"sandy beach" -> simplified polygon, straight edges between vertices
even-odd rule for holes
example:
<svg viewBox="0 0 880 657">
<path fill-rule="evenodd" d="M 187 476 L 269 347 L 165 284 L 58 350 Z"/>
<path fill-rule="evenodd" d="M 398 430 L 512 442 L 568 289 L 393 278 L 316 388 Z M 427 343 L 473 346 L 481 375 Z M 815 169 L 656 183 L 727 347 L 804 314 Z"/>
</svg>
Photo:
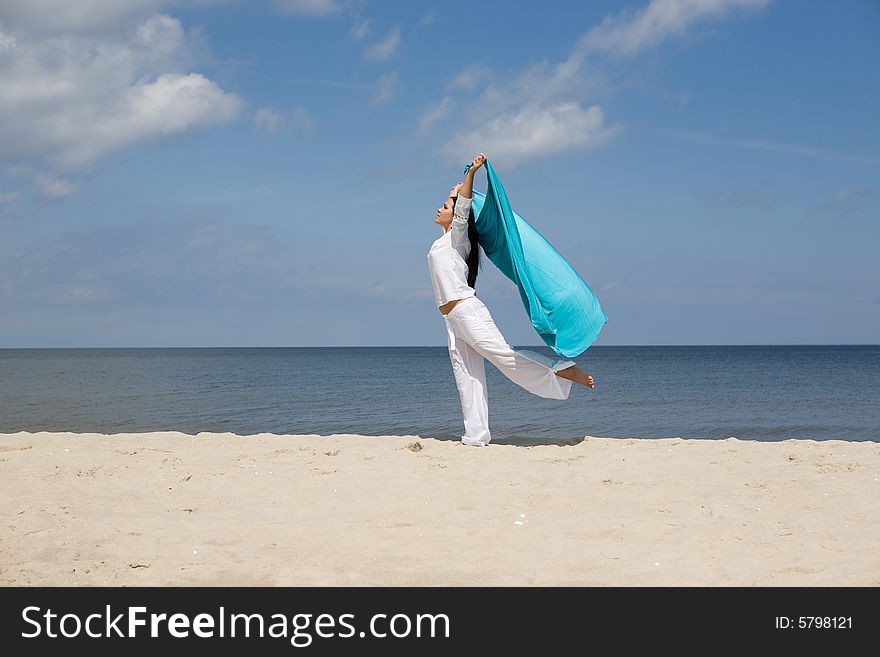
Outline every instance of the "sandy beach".
<svg viewBox="0 0 880 657">
<path fill-rule="evenodd" d="M 23 433 L 0 434 L 0 501 L 4 526 L 0 532 L 0 583 L 6 586 L 252 585 L 257 586 L 471 585 L 880 586 L 880 534 L 877 517 L 880 488 L 880 443 L 834 441 L 634 440 L 587 437 L 572 445 L 462 447 L 452 441 L 406 436 L 384 437 L 209 433 L 166 432 L 115 434 Z"/>
</svg>

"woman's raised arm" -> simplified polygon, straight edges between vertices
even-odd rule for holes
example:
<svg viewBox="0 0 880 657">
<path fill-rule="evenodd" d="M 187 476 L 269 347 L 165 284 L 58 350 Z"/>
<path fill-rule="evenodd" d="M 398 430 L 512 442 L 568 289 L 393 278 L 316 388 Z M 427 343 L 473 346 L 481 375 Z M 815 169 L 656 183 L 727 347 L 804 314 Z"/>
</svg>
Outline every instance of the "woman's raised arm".
<svg viewBox="0 0 880 657">
<path fill-rule="evenodd" d="M 474 158 L 469 169 L 468 169 L 464 179 L 463 184 L 459 192 L 462 195 L 468 198 L 473 198 L 473 188 L 474 172 L 486 161 L 486 157 L 482 152 L 476 157 Z"/>
</svg>

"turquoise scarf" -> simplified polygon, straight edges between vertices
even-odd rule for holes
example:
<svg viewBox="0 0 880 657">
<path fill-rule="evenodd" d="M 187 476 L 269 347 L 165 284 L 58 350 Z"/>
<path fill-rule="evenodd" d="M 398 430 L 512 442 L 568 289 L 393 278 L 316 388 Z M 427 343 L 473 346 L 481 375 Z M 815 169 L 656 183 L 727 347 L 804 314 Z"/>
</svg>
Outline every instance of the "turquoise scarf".
<svg viewBox="0 0 880 657">
<path fill-rule="evenodd" d="M 539 232 L 511 209 L 505 192 L 490 162 L 486 160 L 485 165 L 488 179 L 488 186 L 486 195 L 474 191 L 472 206 L 475 216 L 479 242 L 488 258 L 518 287 L 523 304 L 535 329 L 544 342 L 558 355 L 568 358 L 580 355 L 595 341 L 607 318 L 596 296 L 577 272 Z"/>
</svg>

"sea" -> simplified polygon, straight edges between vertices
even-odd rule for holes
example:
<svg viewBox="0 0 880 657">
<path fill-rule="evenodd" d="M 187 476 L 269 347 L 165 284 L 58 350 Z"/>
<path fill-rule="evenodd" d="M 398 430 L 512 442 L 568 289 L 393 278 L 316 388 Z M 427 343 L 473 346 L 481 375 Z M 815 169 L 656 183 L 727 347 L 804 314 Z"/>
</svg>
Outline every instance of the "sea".
<svg viewBox="0 0 880 657">
<path fill-rule="evenodd" d="M 100 348 L 0 349 L 0 433 L 52 431 L 112 433 L 164 431 L 233 433 L 402 435 L 455 440 L 463 431 L 462 414 L 447 347 Z M 880 441 L 880 346 L 791 346 L 594 346 L 573 360 L 596 379 L 593 391 L 574 383 L 568 400 L 543 399 L 520 388 L 488 363 L 486 369 L 493 442 L 524 445 L 571 444 L 587 436 L 617 438 L 679 438 L 778 441 L 789 439 Z M 526 345 L 528 349 L 553 355 L 549 348 Z"/>
</svg>

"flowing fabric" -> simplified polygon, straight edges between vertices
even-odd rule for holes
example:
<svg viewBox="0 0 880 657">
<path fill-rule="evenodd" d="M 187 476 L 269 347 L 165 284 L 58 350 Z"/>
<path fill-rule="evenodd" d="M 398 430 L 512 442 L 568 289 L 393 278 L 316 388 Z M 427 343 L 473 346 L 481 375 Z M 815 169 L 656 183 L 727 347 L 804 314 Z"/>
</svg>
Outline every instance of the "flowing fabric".
<svg viewBox="0 0 880 657">
<path fill-rule="evenodd" d="M 511 209 L 507 196 L 489 160 L 484 163 L 489 181 L 486 195 L 474 191 L 472 206 L 475 216 L 479 242 L 488 258 L 518 287 L 523 304 L 535 329 L 544 342 L 558 355 L 570 358 L 581 354 L 595 341 L 608 318 L 594 293 L 578 273 L 537 230 Z"/>
</svg>

